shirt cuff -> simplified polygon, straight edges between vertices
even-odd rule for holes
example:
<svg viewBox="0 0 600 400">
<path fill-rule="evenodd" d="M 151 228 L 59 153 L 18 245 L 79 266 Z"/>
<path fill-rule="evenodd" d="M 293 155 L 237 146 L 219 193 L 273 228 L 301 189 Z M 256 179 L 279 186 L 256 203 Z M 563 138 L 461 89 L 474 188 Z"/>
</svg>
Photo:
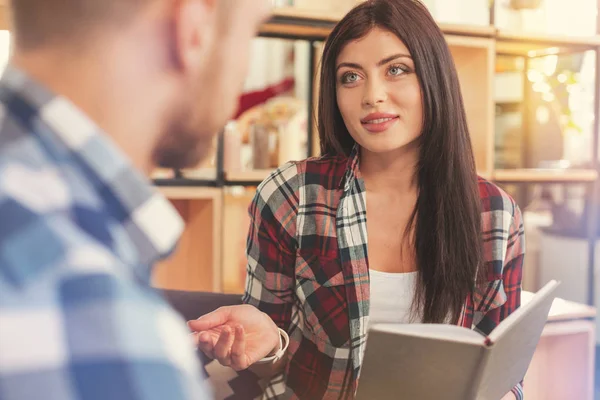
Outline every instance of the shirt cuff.
<svg viewBox="0 0 600 400">
<path fill-rule="evenodd" d="M 511 391 L 514 395 L 516 399 L 517 400 L 524 400 L 524 394 L 523 387 L 521 383 L 518 384 L 518 385 L 514 387 Z"/>
<path fill-rule="evenodd" d="M 289 337 L 287 332 L 278 327 L 279 335 L 279 348 L 275 354 L 271 356 L 265 357 L 255 363 L 257 364 L 261 364 L 274 363 L 281 359 L 284 355 L 288 348 L 289 344 Z"/>
</svg>

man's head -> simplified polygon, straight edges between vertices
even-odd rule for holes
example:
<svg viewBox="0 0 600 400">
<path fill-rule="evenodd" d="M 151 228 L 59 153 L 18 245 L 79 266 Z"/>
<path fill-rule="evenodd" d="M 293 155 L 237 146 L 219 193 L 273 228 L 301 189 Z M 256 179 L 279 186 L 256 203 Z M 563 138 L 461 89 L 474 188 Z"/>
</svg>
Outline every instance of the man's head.
<svg viewBox="0 0 600 400">
<path fill-rule="evenodd" d="M 153 164 L 173 168 L 181 168 L 197 164 L 204 155 L 212 138 L 234 112 L 247 71 L 250 42 L 260 24 L 268 15 L 268 0 L 11 0 L 16 59 L 24 60 L 33 59 L 37 65 L 57 60 L 45 55 L 60 54 L 65 68 L 78 58 L 95 59 L 104 66 L 105 75 L 98 71 L 98 79 L 104 79 L 104 75 L 114 76 L 111 90 L 119 95 L 111 96 L 115 101 L 130 100 L 121 107 L 129 107 L 133 121 L 135 113 L 145 115 L 147 120 L 154 122 L 155 135 L 143 136 L 145 132 L 129 132 L 129 139 L 117 138 L 119 142 L 149 140 L 153 141 L 150 151 Z M 130 129 L 114 132 L 115 123 L 108 123 L 116 112 L 92 112 L 93 106 L 86 107 L 74 101 L 111 134 L 123 136 Z M 71 92 L 71 98 L 84 97 L 102 101 L 103 96 L 92 93 L 81 96 Z M 136 104 L 131 104 L 133 88 L 144 94 Z M 129 122 L 128 129 L 136 125 Z"/>
</svg>

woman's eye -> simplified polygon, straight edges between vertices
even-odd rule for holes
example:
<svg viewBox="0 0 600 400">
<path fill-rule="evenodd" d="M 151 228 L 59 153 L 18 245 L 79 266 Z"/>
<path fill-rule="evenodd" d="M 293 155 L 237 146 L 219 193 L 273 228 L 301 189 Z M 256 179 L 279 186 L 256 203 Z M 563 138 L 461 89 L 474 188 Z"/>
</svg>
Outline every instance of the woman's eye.
<svg viewBox="0 0 600 400">
<path fill-rule="evenodd" d="M 358 74 L 354 73 L 347 73 L 343 75 L 342 80 L 343 83 L 352 83 L 356 82 L 359 78 Z"/>
<path fill-rule="evenodd" d="M 390 75 L 394 76 L 398 76 L 406 72 L 402 67 L 398 66 L 391 66 L 388 71 Z"/>
</svg>

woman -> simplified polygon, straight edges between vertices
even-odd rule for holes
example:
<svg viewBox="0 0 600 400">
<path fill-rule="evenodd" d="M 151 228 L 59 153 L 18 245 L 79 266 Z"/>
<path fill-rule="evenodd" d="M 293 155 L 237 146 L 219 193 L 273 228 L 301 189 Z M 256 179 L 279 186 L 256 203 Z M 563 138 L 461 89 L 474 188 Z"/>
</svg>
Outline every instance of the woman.
<svg viewBox="0 0 600 400">
<path fill-rule="evenodd" d="M 261 375 L 272 379 L 266 394 L 268 398 L 339 399 L 351 398 L 356 391 L 368 326 L 375 322 L 406 323 L 421 321 L 427 323 L 451 323 L 488 332 L 519 306 L 524 243 L 521 213 L 513 200 L 496 186 L 477 177 L 457 75 L 445 38 L 423 5 L 414 0 L 371 0 L 356 7 L 335 27 L 326 44 L 323 55 L 318 118 L 323 157 L 288 164 L 273 174 L 260 186 L 250 209 L 252 220 L 248 241 L 248 277 L 243 306 L 222 309 L 189 324 L 198 333 L 199 346 L 206 354 L 238 370 L 250 366 Z M 523 398 L 520 384 L 504 398 Z"/>
</svg>

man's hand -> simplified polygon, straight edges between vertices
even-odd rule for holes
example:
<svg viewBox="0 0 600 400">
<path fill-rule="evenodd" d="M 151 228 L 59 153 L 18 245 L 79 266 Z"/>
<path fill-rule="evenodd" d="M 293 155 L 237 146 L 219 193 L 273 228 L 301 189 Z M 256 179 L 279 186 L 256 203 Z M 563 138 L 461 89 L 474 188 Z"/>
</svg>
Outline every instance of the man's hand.
<svg viewBox="0 0 600 400">
<path fill-rule="evenodd" d="M 255 307 L 248 305 L 240 305 L 236 306 L 222 307 L 213 312 L 187 323 L 194 332 L 198 347 L 209 357 L 218 360 L 222 365 L 227 366 L 239 371 L 247 368 L 264 357 L 274 354 L 279 349 L 280 341 L 280 336 L 278 328 L 268 315 L 262 312 Z"/>
</svg>

